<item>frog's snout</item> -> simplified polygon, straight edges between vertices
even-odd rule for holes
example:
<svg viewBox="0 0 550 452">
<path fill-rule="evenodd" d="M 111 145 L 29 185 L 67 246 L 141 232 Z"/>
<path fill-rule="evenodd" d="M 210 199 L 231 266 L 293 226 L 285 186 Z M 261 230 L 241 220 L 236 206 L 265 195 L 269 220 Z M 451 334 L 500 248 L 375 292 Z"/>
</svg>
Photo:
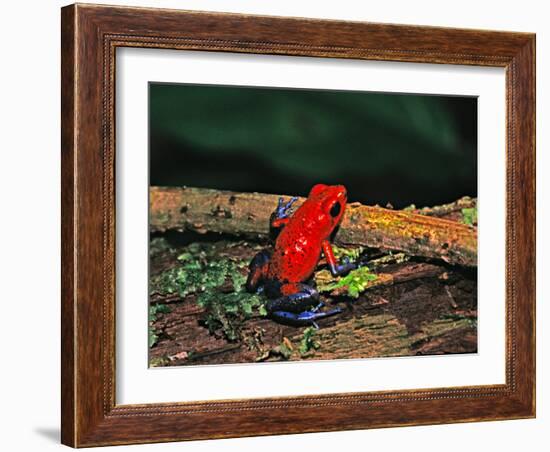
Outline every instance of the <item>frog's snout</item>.
<svg viewBox="0 0 550 452">
<path fill-rule="evenodd" d="M 337 187 L 336 185 L 337 193 L 337 199 L 344 202 L 344 204 L 347 200 L 347 192 L 346 188 L 342 185 L 338 185 Z"/>
</svg>

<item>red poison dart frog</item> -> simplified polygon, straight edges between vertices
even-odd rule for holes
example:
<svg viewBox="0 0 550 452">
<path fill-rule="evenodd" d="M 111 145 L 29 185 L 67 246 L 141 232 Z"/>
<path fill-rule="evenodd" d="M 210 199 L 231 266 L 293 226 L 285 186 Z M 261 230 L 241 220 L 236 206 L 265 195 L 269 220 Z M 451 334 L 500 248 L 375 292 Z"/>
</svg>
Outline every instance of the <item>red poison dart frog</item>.
<svg viewBox="0 0 550 452">
<path fill-rule="evenodd" d="M 323 252 L 331 272 L 334 276 L 346 274 L 360 265 L 346 260 L 339 264 L 336 260 L 331 245 L 330 238 L 340 222 L 346 206 L 347 196 L 345 187 L 340 185 L 330 186 L 319 183 L 312 188 L 306 201 L 291 215 L 290 210 L 297 198 L 293 197 L 286 203 L 280 197 L 278 206 L 271 216 L 270 223 L 272 234 L 276 237 L 273 251 L 265 250 L 257 254 L 250 263 L 248 279 L 246 285 L 247 290 L 251 292 L 263 292 L 269 299 L 266 305 L 267 314 L 275 321 L 298 326 L 303 325 L 312 325 L 318 328 L 316 320 L 342 312 L 340 308 L 322 311 L 323 303 L 319 301 L 319 295 L 310 280 Z"/>
</svg>

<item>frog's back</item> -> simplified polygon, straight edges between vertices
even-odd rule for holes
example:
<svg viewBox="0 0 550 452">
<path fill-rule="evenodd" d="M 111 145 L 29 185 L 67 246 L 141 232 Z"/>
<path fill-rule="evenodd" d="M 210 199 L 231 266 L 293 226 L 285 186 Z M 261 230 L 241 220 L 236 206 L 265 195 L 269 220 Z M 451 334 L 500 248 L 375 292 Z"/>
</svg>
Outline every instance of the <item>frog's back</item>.
<svg viewBox="0 0 550 452">
<path fill-rule="evenodd" d="M 276 240 L 273 254 L 270 261 L 268 275 L 269 278 L 288 282 L 301 282 L 305 281 L 311 277 L 320 258 L 321 252 L 321 245 L 322 239 L 314 228 L 315 224 L 311 222 L 311 216 L 307 206 L 303 205 L 300 209 L 297 210 L 288 223 L 282 230 Z"/>
</svg>

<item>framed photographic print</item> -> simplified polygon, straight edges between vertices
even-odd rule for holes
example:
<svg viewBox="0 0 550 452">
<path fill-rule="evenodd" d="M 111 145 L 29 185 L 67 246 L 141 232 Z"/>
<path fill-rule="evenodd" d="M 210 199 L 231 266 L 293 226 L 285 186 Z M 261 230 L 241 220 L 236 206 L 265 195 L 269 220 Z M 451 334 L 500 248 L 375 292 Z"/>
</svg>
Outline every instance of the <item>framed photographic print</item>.
<svg viewBox="0 0 550 452">
<path fill-rule="evenodd" d="M 76 447 L 534 417 L 535 413 L 535 38 L 532 34 L 75 4 L 62 9 L 62 443 Z"/>
</svg>

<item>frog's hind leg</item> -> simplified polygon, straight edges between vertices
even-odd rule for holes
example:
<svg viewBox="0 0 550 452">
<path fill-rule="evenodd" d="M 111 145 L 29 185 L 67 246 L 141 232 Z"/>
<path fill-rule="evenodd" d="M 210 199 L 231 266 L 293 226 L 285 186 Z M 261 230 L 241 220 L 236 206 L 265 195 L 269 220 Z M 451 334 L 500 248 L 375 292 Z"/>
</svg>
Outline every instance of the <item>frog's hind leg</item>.
<svg viewBox="0 0 550 452">
<path fill-rule="evenodd" d="M 297 283 L 288 283 L 282 285 L 279 289 L 281 296 L 267 302 L 266 308 L 271 318 L 282 323 L 296 326 L 311 325 L 318 329 L 316 321 L 319 319 L 334 315 L 343 311 L 339 308 L 335 308 L 327 311 L 319 311 L 325 305 L 319 301 L 319 294 L 314 288 L 305 284 Z"/>
<path fill-rule="evenodd" d="M 246 284 L 246 288 L 248 292 L 254 292 L 261 288 L 260 286 L 264 281 L 267 274 L 269 263 L 271 256 L 270 251 L 264 250 L 256 254 L 249 265 L 249 272 Z"/>
</svg>

